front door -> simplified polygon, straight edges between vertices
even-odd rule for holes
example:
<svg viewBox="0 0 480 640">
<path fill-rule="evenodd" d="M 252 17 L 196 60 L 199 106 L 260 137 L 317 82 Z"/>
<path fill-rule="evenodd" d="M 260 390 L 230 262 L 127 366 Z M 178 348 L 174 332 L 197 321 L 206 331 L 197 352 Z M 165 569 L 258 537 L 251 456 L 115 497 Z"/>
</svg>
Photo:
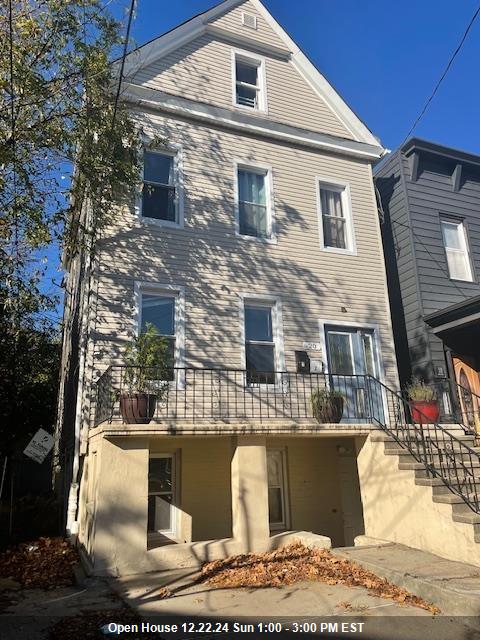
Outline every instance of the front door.
<svg viewBox="0 0 480 640">
<path fill-rule="evenodd" d="M 148 532 L 162 534 L 168 537 L 175 537 L 176 529 L 176 513 L 175 504 L 176 500 L 175 463 L 175 458 L 174 454 L 157 454 L 151 456 L 149 460 L 148 491 Z"/>
<path fill-rule="evenodd" d="M 325 327 L 328 369 L 330 386 L 344 395 L 344 403 L 343 422 L 365 421 L 372 415 L 382 422 L 384 417 L 383 406 L 383 393 L 379 384 L 366 376 L 370 376 L 374 379 L 379 379 L 379 361 L 375 335 L 374 331 L 358 328 L 329 326 Z"/>
<path fill-rule="evenodd" d="M 462 416 L 462 423 L 471 427 L 480 433 L 480 377 L 478 372 L 463 359 L 457 356 L 453 356 L 453 363 L 455 376 L 458 387 L 458 394 L 460 401 Z"/>
<path fill-rule="evenodd" d="M 267 450 L 268 499 L 269 509 L 269 522 L 271 530 L 285 530 L 287 527 L 287 518 L 286 511 L 287 509 L 286 482 L 284 466 L 284 451 L 277 449 Z"/>
</svg>

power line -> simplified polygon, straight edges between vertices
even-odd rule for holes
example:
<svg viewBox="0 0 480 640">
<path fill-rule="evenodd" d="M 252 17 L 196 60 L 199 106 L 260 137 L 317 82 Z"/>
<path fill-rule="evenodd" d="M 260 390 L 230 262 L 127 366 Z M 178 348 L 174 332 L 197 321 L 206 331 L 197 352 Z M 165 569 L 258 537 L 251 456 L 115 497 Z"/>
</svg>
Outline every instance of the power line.
<svg viewBox="0 0 480 640">
<path fill-rule="evenodd" d="M 430 96 L 427 100 L 424 106 L 402 143 L 402 146 L 413 132 L 424 115 L 451 67 L 456 57 L 460 51 L 476 19 L 480 13 L 480 6 L 479 6 L 472 17 L 457 47 L 451 56 L 442 74 Z"/>
<path fill-rule="evenodd" d="M 128 46 L 130 36 L 130 32 L 133 16 L 135 5 L 135 0 L 131 0 L 130 10 L 129 15 L 126 34 L 121 63 L 118 86 L 115 99 L 114 106 L 112 121 L 112 132 L 114 128 L 118 104 L 120 95 L 124 69 Z"/>
</svg>

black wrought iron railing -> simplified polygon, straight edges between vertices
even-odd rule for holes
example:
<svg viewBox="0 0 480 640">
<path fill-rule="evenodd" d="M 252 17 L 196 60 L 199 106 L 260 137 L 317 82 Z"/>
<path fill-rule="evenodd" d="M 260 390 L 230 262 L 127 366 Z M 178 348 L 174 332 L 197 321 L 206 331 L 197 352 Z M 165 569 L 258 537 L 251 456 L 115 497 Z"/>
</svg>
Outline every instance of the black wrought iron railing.
<svg viewBox="0 0 480 640">
<path fill-rule="evenodd" d="M 479 451 L 463 440 L 454 435 L 445 427 L 437 423 L 431 423 L 425 414 L 418 412 L 422 420 L 422 424 L 414 422 L 411 418 L 410 405 L 406 399 L 373 377 L 369 377 L 367 396 L 374 405 L 370 407 L 372 422 L 376 423 L 397 442 L 408 451 L 415 460 L 423 465 L 427 473 L 427 477 L 438 478 L 454 493 L 461 497 L 474 512 L 480 513 L 480 458 Z M 389 412 L 389 420 L 383 424 L 379 423 L 377 417 L 379 413 L 375 406 L 378 397 L 382 397 L 389 407 L 394 407 L 394 410 Z"/>
<path fill-rule="evenodd" d="M 177 368 L 166 371 L 154 367 L 138 370 L 123 366 L 110 366 L 97 381 L 95 424 L 126 421 L 122 410 L 122 399 L 137 393 L 131 381 L 141 379 L 143 389 L 154 397 L 152 406 L 153 410 L 151 421 L 173 420 L 232 419 L 256 419 L 260 421 L 283 418 L 296 420 L 315 417 L 312 396 L 317 392 L 328 389 L 338 392 L 343 398 L 342 421 L 368 421 L 367 375 L 351 375 L 305 374 L 286 372 L 249 372 L 237 369 L 199 368 Z"/>
<path fill-rule="evenodd" d="M 447 378 L 435 381 L 429 385 L 435 390 L 435 394 L 440 407 L 440 422 L 461 424 L 464 428 L 465 432 L 474 435 L 480 432 L 480 396 L 473 392 L 472 390 L 461 385 L 455 380 Z"/>
</svg>

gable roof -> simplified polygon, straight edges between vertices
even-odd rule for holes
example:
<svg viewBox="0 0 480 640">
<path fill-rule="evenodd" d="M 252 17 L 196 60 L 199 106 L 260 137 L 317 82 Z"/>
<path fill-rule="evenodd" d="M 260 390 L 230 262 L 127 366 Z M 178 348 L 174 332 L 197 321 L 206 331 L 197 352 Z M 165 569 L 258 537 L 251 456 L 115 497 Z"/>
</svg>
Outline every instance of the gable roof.
<svg viewBox="0 0 480 640">
<path fill-rule="evenodd" d="M 267 10 L 260 0 L 249 0 L 266 22 L 279 37 L 285 46 L 285 53 L 296 69 L 304 79 L 312 88 L 326 103 L 338 118 L 351 133 L 356 141 L 382 148 L 379 141 L 341 97 L 338 93 Z M 210 25 L 212 21 L 245 2 L 245 0 L 226 0 L 204 12 L 197 15 L 162 35 L 148 42 L 129 53 L 125 60 L 124 74 L 127 79 L 132 77 L 140 68 L 150 64 L 201 35 L 206 32 L 213 32 L 214 28 Z M 271 47 L 274 53 L 278 55 L 279 47 Z"/>
</svg>

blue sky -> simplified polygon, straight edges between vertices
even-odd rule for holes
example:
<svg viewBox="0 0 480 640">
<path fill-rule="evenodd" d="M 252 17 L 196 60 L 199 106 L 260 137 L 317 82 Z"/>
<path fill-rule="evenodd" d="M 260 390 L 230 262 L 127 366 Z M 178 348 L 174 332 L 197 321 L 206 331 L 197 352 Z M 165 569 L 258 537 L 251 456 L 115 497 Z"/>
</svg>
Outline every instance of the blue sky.
<svg viewBox="0 0 480 640">
<path fill-rule="evenodd" d="M 338 91 L 350 106 L 387 148 L 394 150 L 404 139 L 435 85 L 477 7 L 477 0 L 359 0 L 263 0 L 267 8 Z M 479 17 L 430 107 L 413 134 L 427 139 L 480 154 L 479 106 L 480 102 L 480 21 Z M 137 0 L 137 11 L 131 34 L 135 44 L 139 45 L 167 31 L 193 16 L 214 6 L 215 0 Z M 60 281 L 61 275 L 55 270 L 58 263 L 58 252 L 53 248 L 48 253 L 49 265 L 45 288 L 52 289 L 51 278 Z M 130 0 L 111 0 L 109 7 L 115 16 L 126 21 Z"/>
</svg>

